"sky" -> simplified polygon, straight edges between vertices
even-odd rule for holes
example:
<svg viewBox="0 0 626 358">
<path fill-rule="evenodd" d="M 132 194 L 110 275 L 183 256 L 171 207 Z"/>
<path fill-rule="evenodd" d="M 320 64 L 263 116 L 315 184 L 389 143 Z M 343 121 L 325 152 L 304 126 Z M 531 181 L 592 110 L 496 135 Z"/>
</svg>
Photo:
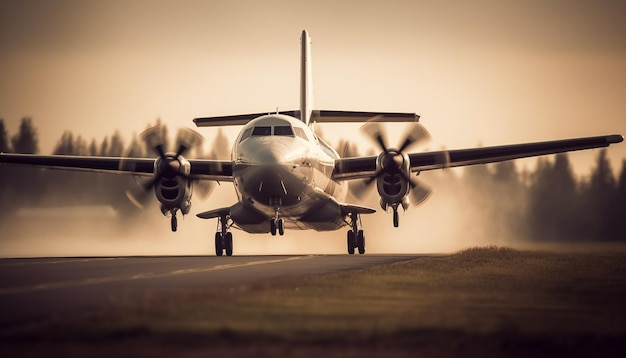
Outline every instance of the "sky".
<svg viewBox="0 0 626 358">
<path fill-rule="evenodd" d="M 99 140 L 117 129 L 128 135 L 140 132 L 159 117 L 172 128 L 193 126 L 193 117 L 298 109 L 299 40 L 302 29 L 307 29 L 312 37 L 315 108 L 363 111 L 418 112 L 434 139 L 427 149 L 472 147 L 626 132 L 626 2 L 620 0 L 430 1 L 206 1 L 115 0 L 99 1 L 67 0 L 0 0 L 0 118 L 4 118 L 10 133 L 16 133 L 21 117 L 30 116 L 39 130 L 41 152 L 50 153 L 64 130 Z M 597 150 L 570 156 L 578 174 L 584 175 L 591 169 Z M 337 133 L 353 133 L 359 128 L 327 124 L 322 130 L 332 144 L 339 140 Z M 626 156 L 626 144 L 610 147 L 609 156 L 616 172 Z M 210 139 L 216 129 L 203 127 L 200 132 Z M 233 140 L 237 129 L 227 132 Z M 370 145 L 359 137 L 361 146 Z"/>
</svg>

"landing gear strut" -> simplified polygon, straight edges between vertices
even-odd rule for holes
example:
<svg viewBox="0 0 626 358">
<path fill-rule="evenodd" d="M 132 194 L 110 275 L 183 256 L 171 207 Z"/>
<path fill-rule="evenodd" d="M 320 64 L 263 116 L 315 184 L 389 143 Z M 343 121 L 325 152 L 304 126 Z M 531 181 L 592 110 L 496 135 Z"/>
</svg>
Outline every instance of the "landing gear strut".
<svg viewBox="0 0 626 358">
<path fill-rule="evenodd" d="M 348 252 L 351 256 L 355 253 L 355 249 L 358 249 L 359 254 L 365 254 L 365 240 L 364 231 L 358 228 L 361 226 L 360 218 L 358 214 L 353 213 L 348 216 L 352 219 L 350 223 L 352 229 L 347 232 L 347 246 Z"/>
<path fill-rule="evenodd" d="M 223 256 L 224 251 L 228 257 L 233 255 L 233 235 L 228 230 L 231 225 L 229 225 L 229 219 L 227 216 L 223 216 L 218 219 L 218 230 L 215 234 L 215 244 L 216 256 Z"/>
<path fill-rule="evenodd" d="M 176 213 L 174 212 L 171 217 L 171 228 L 172 232 L 176 232 L 177 230 L 177 220 Z"/>
<path fill-rule="evenodd" d="M 399 216 L 398 212 L 397 207 L 394 207 L 393 210 L 393 226 L 397 228 L 398 226 L 399 228 Z"/>
</svg>

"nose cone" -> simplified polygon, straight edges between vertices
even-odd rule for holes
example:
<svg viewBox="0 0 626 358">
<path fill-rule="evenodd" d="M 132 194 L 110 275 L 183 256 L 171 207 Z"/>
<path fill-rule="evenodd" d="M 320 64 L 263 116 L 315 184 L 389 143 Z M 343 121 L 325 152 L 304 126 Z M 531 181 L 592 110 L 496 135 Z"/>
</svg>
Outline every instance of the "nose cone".
<svg viewBox="0 0 626 358">
<path fill-rule="evenodd" d="M 277 145 L 274 143 L 268 146 L 262 146 L 253 151 L 248 154 L 250 161 L 256 164 L 270 165 L 273 164 L 279 164 L 284 162 L 286 158 L 286 154 L 287 148 L 286 146 Z"/>
<path fill-rule="evenodd" d="M 264 165 L 289 165 L 297 162 L 301 162 L 306 156 L 306 148 L 297 144 L 290 137 L 289 139 L 277 140 L 271 143 L 264 143 L 264 145 L 257 145 L 247 147 L 244 153 L 240 156 L 243 161 L 249 164 Z"/>
</svg>

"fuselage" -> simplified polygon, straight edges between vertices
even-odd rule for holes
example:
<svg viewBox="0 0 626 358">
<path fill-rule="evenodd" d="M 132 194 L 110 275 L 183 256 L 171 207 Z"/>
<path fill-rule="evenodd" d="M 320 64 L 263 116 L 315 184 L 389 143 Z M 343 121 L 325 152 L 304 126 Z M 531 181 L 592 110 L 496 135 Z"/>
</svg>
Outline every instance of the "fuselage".
<svg viewBox="0 0 626 358">
<path fill-rule="evenodd" d="M 321 139 L 301 120 L 287 115 L 270 114 L 251 121 L 243 127 L 234 144 L 232 154 L 234 186 L 241 206 L 241 213 L 234 212 L 238 226 L 247 232 L 268 232 L 268 219 L 278 217 L 283 219 L 287 228 L 326 230 L 334 230 L 344 225 L 343 219 L 337 210 L 326 211 L 321 218 L 319 211 L 344 200 L 347 194 L 347 182 L 335 182 L 331 178 L 338 153 Z M 337 212 L 336 217 L 329 220 L 328 215 Z"/>
</svg>

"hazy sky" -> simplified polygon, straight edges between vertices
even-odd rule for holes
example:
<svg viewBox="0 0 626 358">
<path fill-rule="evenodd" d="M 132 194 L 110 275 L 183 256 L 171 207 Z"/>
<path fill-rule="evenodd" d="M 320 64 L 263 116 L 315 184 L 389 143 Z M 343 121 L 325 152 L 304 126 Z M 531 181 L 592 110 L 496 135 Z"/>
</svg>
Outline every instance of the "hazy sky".
<svg viewBox="0 0 626 358">
<path fill-rule="evenodd" d="M 435 139 L 430 148 L 455 148 L 617 133 L 626 134 L 626 2 L 619 0 L 369 1 L 134 1 L 0 0 L 0 118 L 4 118 L 12 135 L 22 117 L 31 115 L 39 130 L 42 153 L 49 153 L 65 129 L 98 140 L 119 128 L 125 133 L 138 132 L 159 116 L 172 127 L 192 126 L 193 117 L 293 109 L 298 108 L 299 36 L 304 28 L 312 35 L 315 108 L 322 109 L 418 112 Z M 587 171 L 596 152 L 571 156 L 579 170 Z M 626 156 L 625 143 L 609 149 L 616 170 Z M 335 126 L 323 127 L 333 143 Z M 208 139 L 215 129 L 200 129 Z"/>
</svg>

